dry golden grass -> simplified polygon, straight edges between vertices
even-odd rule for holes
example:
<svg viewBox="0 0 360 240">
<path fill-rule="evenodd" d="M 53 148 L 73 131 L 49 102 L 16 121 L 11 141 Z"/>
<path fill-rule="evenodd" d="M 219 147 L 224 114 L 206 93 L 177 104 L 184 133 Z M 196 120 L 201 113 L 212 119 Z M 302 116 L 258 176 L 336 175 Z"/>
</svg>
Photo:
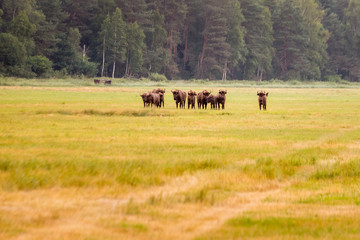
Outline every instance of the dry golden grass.
<svg viewBox="0 0 360 240">
<path fill-rule="evenodd" d="M 359 239 L 360 191 L 359 187 L 360 157 L 359 93 L 357 89 L 270 89 L 268 112 L 258 111 L 255 88 L 229 88 L 225 111 L 176 109 L 170 94 L 165 95 L 165 109 L 143 109 L 139 94 L 150 88 L 48 87 L 0 87 L 0 239 L 82 239 L 86 240 L 105 239 Z M 197 91 L 202 88 L 192 87 Z M 174 87 L 184 89 L 191 87 Z"/>
</svg>

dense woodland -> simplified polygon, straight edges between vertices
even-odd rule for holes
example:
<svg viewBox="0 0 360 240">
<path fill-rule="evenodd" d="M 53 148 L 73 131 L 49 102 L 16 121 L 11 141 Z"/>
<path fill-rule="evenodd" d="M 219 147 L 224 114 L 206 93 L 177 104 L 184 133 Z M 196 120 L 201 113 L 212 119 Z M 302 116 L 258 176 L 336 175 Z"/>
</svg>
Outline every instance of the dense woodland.
<svg viewBox="0 0 360 240">
<path fill-rule="evenodd" d="M 5 76 L 30 77 L 82 76 L 123 77 L 148 77 L 154 74 L 163 74 L 169 79 L 247 79 L 266 80 L 273 79 L 324 80 L 343 79 L 360 82 L 360 0 L 354 0 L 0 0 L 1 27 L 0 40 L 0 75 Z"/>
</svg>

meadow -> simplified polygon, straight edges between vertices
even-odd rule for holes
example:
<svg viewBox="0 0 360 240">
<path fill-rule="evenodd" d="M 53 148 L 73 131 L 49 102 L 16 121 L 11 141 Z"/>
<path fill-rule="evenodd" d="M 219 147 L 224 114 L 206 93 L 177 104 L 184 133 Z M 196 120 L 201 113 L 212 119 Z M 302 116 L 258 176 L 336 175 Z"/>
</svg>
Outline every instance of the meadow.
<svg viewBox="0 0 360 240">
<path fill-rule="evenodd" d="M 118 84 L 110 87 L 94 86 L 89 81 L 82 85 L 56 85 L 39 83 L 11 86 L 0 86 L 0 239 L 81 239 L 85 240 L 116 239 L 344 239 L 360 239 L 360 95 L 359 86 L 327 87 L 262 86 L 195 83 L 187 84 L 177 82 L 164 84 L 154 83 Z M 206 88 L 215 92 L 220 88 L 227 88 L 226 110 L 176 109 L 170 90 L 175 88 L 198 91 Z M 166 87 L 165 108 L 157 109 L 143 108 L 140 94 L 159 86 Z M 265 90 L 269 92 L 267 111 L 258 111 L 256 90 Z"/>
</svg>

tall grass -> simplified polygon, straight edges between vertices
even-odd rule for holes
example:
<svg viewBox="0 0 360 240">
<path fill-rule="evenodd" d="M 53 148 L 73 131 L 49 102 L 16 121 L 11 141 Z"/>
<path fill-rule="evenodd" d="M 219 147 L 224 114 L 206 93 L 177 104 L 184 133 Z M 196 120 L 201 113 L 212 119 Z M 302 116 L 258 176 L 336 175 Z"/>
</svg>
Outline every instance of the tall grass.
<svg viewBox="0 0 360 240">
<path fill-rule="evenodd" d="M 191 217 L 201 211 L 230 207 L 241 209 L 254 200 L 251 196 L 287 185 L 278 194 L 257 202 L 260 206 L 235 216 L 223 225 L 217 225 L 208 233 L 200 234 L 199 239 L 267 238 L 308 239 L 320 238 L 341 239 L 358 238 L 360 234 L 357 227 L 349 219 L 358 219 L 348 212 L 341 212 L 336 223 L 334 215 L 321 208 L 322 205 L 330 206 L 341 205 L 344 209 L 358 206 L 359 189 L 357 183 L 359 179 L 360 132 L 358 106 L 359 93 L 358 89 L 288 88 L 271 88 L 268 100 L 268 111 L 259 111 L 256 93 L 257 83 L 248 88 L 240 83 L 229 83 L 169 82 L 163 83 L 167 90 L 165 96 L 165 108 L 158 109 L 144 108 L 139 93 L 153 89 L 152 83 L 142 85 L 140 81 L 126 87 L 121 87 L 121 82 L 114 82 L 115 87 L 91 86 L 91 79 L 87 79 L 89 86 L 79 87 L 76 82 L 70 87 L 0 87 L 0 200 L 4 202 L 4 208 L 0 208 L 0 229 L 9 229 L 0 233 L 0 238 L 18 237 L 24 232 L 32 234 L 39 228 L 47 229 L 49 222 L 73 222 L 71 216 L 76 213 L 76 222 L 89 223 L 99 227 L 89 231 L 102 240 L 111 232 L 109 239 L 125 238 L 130 239 L 182 239 L 189 232 L 175 226 L 197 220 Z M 170 90 L 174 88 L 199 91 L 205 88 L 216 92 L 220 86 L 227 88 L 228 92 L 225 110 L 176 109 Z M 81 229 L 74 235 L 68 234 L 65 227 L 59 227 L 59 237 L 72 239 L 89 237 Z M 39 213 L 49 208 L 48 216 L 30 212 L 34 207 Z M 46 219 L 35 226 L 30 224 L 30 219 Z M 275 87 L 264 83 L 261 89 Z M 76 202 L 69 207 L 61 202 Z M 27 214 L 32 217 L 22 219 L 18 216 Z M 33 81 L 41 86 L 52 84 Z M 170 233 L 165 230 L 174 225 Z M 113 203 L 108 206 L 100 201 Z M 242 199 L 239 193 L 246 194 Z M 53 200 L 44 201 L 51 196 Z"/>
</svg>

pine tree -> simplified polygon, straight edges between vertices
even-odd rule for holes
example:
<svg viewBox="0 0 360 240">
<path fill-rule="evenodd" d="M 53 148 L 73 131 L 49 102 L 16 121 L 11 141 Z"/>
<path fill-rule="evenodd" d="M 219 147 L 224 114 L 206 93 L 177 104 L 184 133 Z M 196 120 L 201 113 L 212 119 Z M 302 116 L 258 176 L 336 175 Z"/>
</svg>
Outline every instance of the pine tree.
<svg viewBox="0 0 360 240">
<path fill-rule="evenodd" d="M 273 46 L 273 31 L 270 11 L 268 7 L 264 6 L 262 0 L 241 0 L 241 4 L 244 14 L 245 20 L 243 24 L 246 30 L 245 41 L 248 51 L 247 60 L 244 66 L 244 78 L 251 78 L 256 74 L 256 79 L 261 81 L 265 72 L 271 73 L 271 63 L 274 51 Z"/>
<path fill-rule="evenodd" d="M 356 0 L 350 0 L 348 6 L 345 10 L 346 32 L 346 54 L 349 58 L 348 65 L 349 77 L 351 81 L 360 81 L 360 52 L 359 48 L 360 44 L 360 2 Z"/>
<path fill-rule="evenodd" d="M 102 44 L 102 54 L 103 58 L 101 75 L 103 75 L 106 62 L 105 56 L 108 51 L 109 57 L 112 63 L 112 78 L 116 77 L 115 76 L 116 68 L 116 63 L 124 63 L 126 50 L 126 25 L 123 19 L 122 11 L 117 7 L 116 10 L 113 14 L 108 16 L 104 21 L 102 26 L 101 37 L 103 41 Z"/>
<path fill-rule="evenodd" d="M 132 23 L 127 24 L 127 32 L 126 34 L 127 38 L 126 61 L 126 66 L 125 75 L 126 77 L 130 77 L 136 74 L 140 74 L 143 63 L 143 58 L 144 40 L 145 36 L 142 30 L 136 22 Z"/>
<path fill-rule="evenodd" d="M 167 36 L 165 46 L 165 56 L 166 64 L 165 62 L 164 72 L 169 79 L 173 78 L 179 73 L 178 64 L 178 47 L 182 40 L 181 37 L 181 33 L 183 29 L 184 22 L 187 10 L 187 7 L 184 0 L 169 0 L 165 1 L 161 0 L 156 0 L 156 6 L 159 10 L 161 14 L 165 17 L 164 26 L 167 32 Z"/>
<path fill-rule="evenodd" d="M 40 10 L 31 15 L 37 14 L 36 21 L 34 21 L 36 28 L 36 34 L 34 35 L 34 39 L 36 47 L 36 54 L 45 56 L 50 59 L 53 59 L 53 54 L 57 51 L 56 46 L 60 40 L 60 36 L 66 29 L 65 21 L 69 15 L 63 11 L 60 0 L 38 0 L 37 3 Z M 30 17 L 34 18 L 33 16 Z"/>
<path fill-rule="evenodd" d="M 166 30 L 164 28 L 164 16 L 159 13 L 158 9 L 152 12 L 150 26 L 151 31 L 147 32 L 145 41 L 147 47 L 146 47 L 144 59 L 147 72 L 154 72 L 159 73 L 163 71 L 165 64 L 166 60 L 165 55 L 165 50 L 164 48 L 166 40 L 167 34 Z"/>
<path fill-rule="evenodd" d="M 327 51 L 329 56 L 329 60 L 326 66 L 322 72 L 324 76 L 331 75 L 340 75 L 344 78 L 347 76 L 346 63 L 347 62 L 345 53 L 345 26 L 340 20 L 336 13 L 330 12 L 325 18 L 323 22 L 325 28 L 328 29 L 331 34 L 329 39 L 327 43 L 328 45 Z"/>
<path fill-rule="evenodd" d="M 18 40 L 22 42 L 24 45 L 28 55 L 34 54 L 33 53 L 33 52 L 35 45 L 33 40 L 33 36 L 36 30 L 35 25 L 31 23 L 29 19 L 26 11 L 22 11 L 10 22 L 9 29 L 10 33 L 18 38 Z"/>
<path fill-rule="evenodd" d="M 203 78 L 207 77 L 213 79 L 218 79 L 224 77 L 224 70 L 228 71 L 227 67 L 228 61 L 231 56 L 229 43 L 227 41 L 227 37 L 229 32 L 229 28 L 227 24 L 226 13 L 226 7 L 229 1 L 204 0 L 204 7 L 203 20 L 204 22 L 202 34 L 203 40 L 202 45 L 202 49 L 199 56 L 198 61 L 197 74 L 195 75 L 199 78 Z"/>
<path fill-rule="evenodd" d="M 238 0 L 230 0 L 226 8 L 227 24 L 229 30 L 227 36 L 226 40 L 230 47 L 230 56 L 225 63 L 223 70 L 222 80 L 226 80 L 228 71 L 234 78 L 234 71 L 241 61 L 242 63 L 245 61 L 246 49 L 244 38 L 245 33 L 245 29 L 242 25 L 243 21 L 244 21 L 244 17 L 241 11 L 240 4 Z"/>
<path fill-rule="evenodd" d="M 303 70 L 308 68 L 308 61 L 306 57 L 306 50 L 309 44 L 309 40 L 305 28 L 305 22 L 301 9 L 296 1 L 297 0 L 288 0 L 282 2 L 274 12 L 273 20 L 274 24 L 274 45 L 276 52 L 273 63 L 275 74 L 281 79 L 292 79 L 290 78 L 301 79 L 303 76 Z"/>
</svg>

